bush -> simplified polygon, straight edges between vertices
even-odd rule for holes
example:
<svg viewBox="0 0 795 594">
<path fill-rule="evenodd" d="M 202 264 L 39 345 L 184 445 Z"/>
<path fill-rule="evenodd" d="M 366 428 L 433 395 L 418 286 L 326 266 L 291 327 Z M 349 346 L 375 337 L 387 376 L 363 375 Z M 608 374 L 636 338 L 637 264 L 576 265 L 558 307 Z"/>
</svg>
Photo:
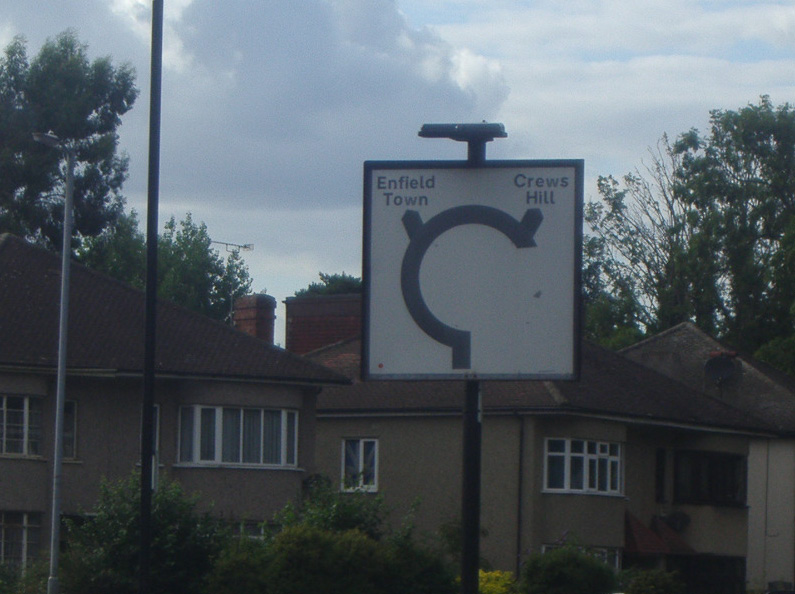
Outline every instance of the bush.
<svg viewBox="0 0 795 594">
<path fill-rule="evenodd" d="M 136 473 L 129 478 L 113 484 L 103 483 L 93 517 L 80 524 L 72 523 L 67 526 L 69 548 L 61 560 L 63 591 L 72 594 L 84 593 L 99 594 L 135 594 L 139 587 L 140 509 L 140 476 Z M 196 512 L 196 499 L 187 497 L 177 483 L 162 480 L 152 499 L 150 590 L 153 594 L 194 594 L 200 591 L 216 557 L 224 545 L 226 534 L 214 519 Z"/>
<path fill-rule="evenodd" d="M 522 570 L 521 592 L 528 594 L 607 594 L 613 591 L 617 583 L 616 577 L 611 568 L 602 562 L 573 546 L 565 546 L 545 553 L 531 556 L 527 561 Z"/>
<path fill-rule="evenodd" d="M 0 563 L 0 594 L 13 594 L 17 585 L 19 579 L 20 573 L 17 568 L 5 563 Z"/>
<path fill-rule="evenodd" d="M 676 573 L 667 572 L 663 570 L 656 569 L 654 570 L 629 570 L 626 574 L 626 578 L 621 580 L 626 583 L 625 590 L 625 594 L 684 594 L 685 590 L 685 586 Z"/>
<path fill-rule="evenodd" d="M 497 570 L 493 571 L 489 571 L 479 570 L 479 594 L 517 594 L 518 592 L 516 581 L 512 573 Z"/>
<path fill-rule="evenodd" d="M 335 532 L 339 532 L 356 529 L 375 539 L 379 539 L 383 534 L 383 524 L 386 512 L 382 496 L 362 492 L 344 493 L 334 490 L 329 479 L 321 476 L 315 476 L 307 480 L 305 494 L 300 504 L 287 504 L 275 519 L 276 523 L 284 527 L 299 525 L 311 526 Z"/>
<path fill-rule="evenodd" d="M 307 525 L 288 527 L 275 537 L 270 546 L 270 560 L 267 569 L 268 594 L 305 594 L 314 592 L 328 594 L 381 594 L 385 591 L 378 578 L 384 574 L 385 561 L 383 553 L 378 547 L 376 542 L 362 533 L 354 530 L 336 533 Z"/>
<path fill-rule="evenodd" d="M 265 541 L 248 538 L 241 538 L 230 540 L 215 562 L 212 570 L 207 579 L 207 594 L 266 594 L 268 590 L 268 578 L 266 574 L 269 562 L 269 549 Z"/>
</svg>

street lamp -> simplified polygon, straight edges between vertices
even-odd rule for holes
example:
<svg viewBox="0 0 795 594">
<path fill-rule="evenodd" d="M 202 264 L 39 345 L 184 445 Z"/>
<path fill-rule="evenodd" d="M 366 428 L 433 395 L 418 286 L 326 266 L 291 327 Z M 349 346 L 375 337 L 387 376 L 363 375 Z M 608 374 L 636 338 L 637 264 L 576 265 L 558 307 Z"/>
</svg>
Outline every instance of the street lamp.
<svg viewBox="0 0 795 594">
<path fill-rule="evenodd" d="M 54 439 L 53 472 L 50 554 L 50 570 L 47 588 L 47 594 L 57 594 L 59 589 L 58 580 L 59 545 L 60 537 L 61 482 L 63 455 L 63 421 L 64 413 L 67 343 L 72 225 L 74 171 L 75 163 L 75 153 L 73 145 L 65 143 L 52 133 L 33 133 L 34 140 L 53 148 L 58 148 L 66 154 L 67 160 L 66 182 L 64 196 L 62 264 L 59 322 L 59 337 L 57 367 L 56 404 Z"/>
</svg>

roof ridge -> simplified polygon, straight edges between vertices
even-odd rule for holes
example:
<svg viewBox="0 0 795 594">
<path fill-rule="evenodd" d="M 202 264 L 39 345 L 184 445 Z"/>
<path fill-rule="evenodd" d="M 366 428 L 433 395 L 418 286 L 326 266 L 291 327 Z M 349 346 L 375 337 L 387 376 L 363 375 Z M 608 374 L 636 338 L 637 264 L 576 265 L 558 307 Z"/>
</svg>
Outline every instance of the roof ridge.
<svg viewBox="0 0 795 594">
<path fill-rule="evenodd" d="M 660 338 L 668 335 L 685 328 L 694 328 L 700 331 L 700 329 L 692 322 L 686 320 L 659 332 L 653 334 L 624 348 L 618 350 L 617 353 L 624 353 L 639 347 L 656 341 Z"/>
</svg>

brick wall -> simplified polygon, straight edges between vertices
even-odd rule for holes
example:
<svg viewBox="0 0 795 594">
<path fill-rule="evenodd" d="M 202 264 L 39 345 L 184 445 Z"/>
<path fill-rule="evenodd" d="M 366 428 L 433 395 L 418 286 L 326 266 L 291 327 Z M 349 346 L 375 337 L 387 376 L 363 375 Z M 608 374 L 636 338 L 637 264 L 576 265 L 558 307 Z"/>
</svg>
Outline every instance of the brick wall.
<svg viewBox="0 0 795 594">
<path fill-rule="evenodd" d="M 323 296 L 291 297 L 286 299 L 286 349 L 297 354 L 303 354 L 347 339 L 360 337 L 362 327 L 361 294 L 342 294 Z"/>
</svg>

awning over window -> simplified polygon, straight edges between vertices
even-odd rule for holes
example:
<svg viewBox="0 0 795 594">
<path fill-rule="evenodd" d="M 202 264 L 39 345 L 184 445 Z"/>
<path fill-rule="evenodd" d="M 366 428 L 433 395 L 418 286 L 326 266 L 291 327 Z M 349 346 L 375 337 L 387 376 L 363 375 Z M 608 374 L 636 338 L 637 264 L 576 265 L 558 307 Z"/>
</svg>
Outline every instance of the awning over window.
<svg viewBox="0 0 795 594">
<path fill-rule="evenodd" d="M 651 527 L 646 527 L 640 520 L 630 513 L 626 511 L 625 520 L 625 553 L 640 555 L 663 555 L 694 554 L 695 550 L 675 531 L 664 521 L 656 516 L 652 519 Z"/>
</svg>

